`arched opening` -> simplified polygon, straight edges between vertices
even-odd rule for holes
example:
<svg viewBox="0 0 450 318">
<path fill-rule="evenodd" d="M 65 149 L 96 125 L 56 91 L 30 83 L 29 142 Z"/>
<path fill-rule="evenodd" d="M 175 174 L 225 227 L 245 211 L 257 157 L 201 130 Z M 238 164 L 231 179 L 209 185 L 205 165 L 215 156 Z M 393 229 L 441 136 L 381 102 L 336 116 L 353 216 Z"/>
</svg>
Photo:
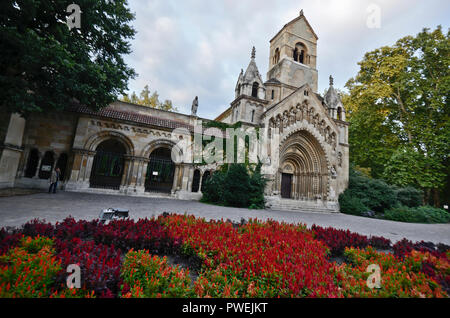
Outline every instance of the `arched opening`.
<svg viewBox="0 0 450 318">
<path fill-rule="evenodd" d="M 298 53 L 298 48 L 295 48 L 293 52 L 293 57 L 295 62 L 296 60 L 298 63 L 299 51 Z"/>
<path fill-rule="evenodd" d="M 150 161 L 148 165 L 146 177 L 145 182 L 145 191 L 149 192 L 153 192 L 170 193 L 172 189 L 173 185 L 174 175 L 175 169 L 175 165 L 171 158 L 171 148 L 161 147 L 154 150 L 150 155 Z"/>
<path fill-rule="evenodd" d="M 297 43 L 295 47 L 293 55 L 294 61 L 304 64 L 306 64 L 306 54 L 307 50 L 305 45 L 302 43 Z"/>
<path fill-rule="evenodd" d="M 55 167 L 60 169 L 60 180 L 62 181 L 65 179 L 66 173 L 67 164 L 68 158 L 67 154 L 63 153 L 59 156 Z"/>
<path fill-rule="evenodd" d="M 32 149 L 29 154 L 29 155 L 26 168 L 25 171 L 25 177 L 27 178 L 31 178 L 35 176 L 39 161 L 39 153 L 37 149 Z"/>
<path fill-rule="evenodd" d="M 46 152 L 45 152 L 44 156 L 41 162 L 41 166 L 39 172 L 39 178 L 42 179 L 48 179 L 50 178 L 54 163 L 54 154 L 52 151 L 48 151 Z"/>
<path fill-rule="evenodd" d="M 276 48 L 274 55 L 273 62 L 274 65 L 278 63 L 279 63 L 280 57 L 280 52 L 279 48 Z"/>
<path fill-rule="evenodd" d="M 325 154 L 318 141 L 308 131 L 298 131 L 292 135 L 283 143 L 280 153 L 280 159 L 282 170 L 280 176 L 279 190 L 283 198 L 288 198 L 304 200 L 312 200 L 319 199 L 326 200 L 328 188 L 328 171 L 326 158 Z"/>
<path fill-rule="evenodd" d="M 201 191 L 203 192 L 206 181 L 210 178 L 210 171 L 205 171 L 203 175 L 202 180 Z"/>
<path fill-rule="evenodd" d="M 192 192 L 198 192 L 199 188 L 200 181 L 200 177 L 201 175 L 200 170 L 196 169 L 194 172 L 192 186 Z"/>
<path fill-rule="evenodd" d="M 255 115 L 255 110 L 252 110 L 251 115 L 251 121 L 253 124 Z"/>
<path fill-rule="evenodd" d="M 338 120 L 342 120 L 342 109 L 343 108 L 339 107 L 337 109 L 337 118 Z"/>
<path fill-rule="evenodd" d="M 115 139 L 109 139 L 99 144 L 96 150 L 96 154 L 94 158 L 91 172 L 90 183 L 90 188 L 97 188 L 119 190 L 121 183 L 124 170 L 124 156 L 126 153 L 126 148 L 121 142 Z"/>
<path fill-rule="evenodd" d="M 258 92 L 259 84 L 256 82 L 254 82 L 252 86 L 252 97 L 258 98 Z"/>
</svg>

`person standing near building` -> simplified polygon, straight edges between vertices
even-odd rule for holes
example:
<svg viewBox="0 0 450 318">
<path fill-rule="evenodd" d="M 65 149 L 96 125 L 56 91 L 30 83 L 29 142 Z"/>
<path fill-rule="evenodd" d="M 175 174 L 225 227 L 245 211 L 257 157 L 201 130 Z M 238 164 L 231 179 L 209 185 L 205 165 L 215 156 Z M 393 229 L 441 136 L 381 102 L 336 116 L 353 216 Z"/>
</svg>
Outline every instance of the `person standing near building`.
<svg viewBox="0 0 450 318">
<path fill-rule="evenodd" d="M 49 179 L 50 186 L 48 192 L 51 193 L 51 192 L 56 193 L 56 192 L 58 181 L 60 177 L 60 170 L 59 168 L 55 168 L 57 169 L 53 170 Z"/>
</svg>

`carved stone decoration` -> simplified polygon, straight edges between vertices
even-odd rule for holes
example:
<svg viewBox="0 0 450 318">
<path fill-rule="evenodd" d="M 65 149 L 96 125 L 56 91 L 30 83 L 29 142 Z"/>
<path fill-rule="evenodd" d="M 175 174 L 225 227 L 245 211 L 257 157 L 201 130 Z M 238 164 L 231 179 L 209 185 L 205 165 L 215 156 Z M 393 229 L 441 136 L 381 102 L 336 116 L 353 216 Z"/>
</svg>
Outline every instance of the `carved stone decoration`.
<svg viewBox="0 0 450 318">
<path fill-rule="evenodd" d="M 320 123 L 319 127 L 319 131 L 322 136 L 324 136 L 325 132 L 325 122 L 323 119 Z"/>
<path fill-rule="evenodd" d="M 284 172 L 291 172 L 293 171 L 293 167 L 289 164 L 286 164 L 283 169 Z"/>
<path fill-rule="evenodd" d="M 343 156 L 341 151 L 340 153 L 339 151 L 338 156 L 338 166 L 341 167 L 342 167 Z"/>
<path fill-rule="evenodd" d="M 290 125 L 291 125 L 295 124 L 296 118 L 296 112 L 294 108 L 291 108 L 289 116 L 290 117 L 289 124 Z"/>
<path fill-rule="evenodd" d="M 336 179 L 337 178 L 337 174 L 335 166 L 332 166 L 330 170 L 331 177 L 332 179 Z"/>
</svg>

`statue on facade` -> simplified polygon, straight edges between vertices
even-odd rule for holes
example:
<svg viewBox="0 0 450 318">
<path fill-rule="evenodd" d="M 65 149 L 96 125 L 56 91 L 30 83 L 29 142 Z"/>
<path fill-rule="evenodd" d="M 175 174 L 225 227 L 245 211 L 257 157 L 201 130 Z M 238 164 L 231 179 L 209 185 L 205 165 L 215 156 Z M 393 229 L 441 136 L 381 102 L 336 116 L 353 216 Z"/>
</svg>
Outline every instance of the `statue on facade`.
<svg viewBox="0 0 450 318">
<path fill-rule="evenodd" d="M 197 95 L 193 101 L 191 111 L 191 115 L 196 116 L 197 116 L 198 102 L 198 97 Z"/>
</svg>

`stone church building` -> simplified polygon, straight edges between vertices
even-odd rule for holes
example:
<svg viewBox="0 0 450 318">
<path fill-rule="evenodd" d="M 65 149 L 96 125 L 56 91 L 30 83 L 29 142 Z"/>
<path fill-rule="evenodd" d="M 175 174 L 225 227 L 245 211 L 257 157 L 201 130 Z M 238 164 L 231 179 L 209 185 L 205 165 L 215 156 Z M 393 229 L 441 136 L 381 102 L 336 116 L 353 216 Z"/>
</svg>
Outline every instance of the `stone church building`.
<svg viewBox="0 0 450 318">
<path fill-rule="evenodd" d="M 196 117 L 196 110 L 188 115 L 117 101 L 97 113 L 83 106 L 70 107 L 66 112 L 45 115 L 35 114 L 25 120 L 15 113 L 4 117 L 0 121 L 0 188 L 15 187 L 46 188 L 51 171 L 58 166 L 61 170 L 60 188 L 71 191 L 143 196 L 164 196 L 182 199 L 197 200 L 201 198 L 202 184 L 218 168 L 217 164 L 203 165 L 191 162 L 175 163 L 171 158 L 171 152 L 175 144 L 172 134 L 175 128 L 181 128 L 193 137 L 195 123 L 200 119 L 204 123 L 211 120 Z M 345 110 L 330 76 L 330 87 L 323 98 L 318 92 L 317 47 L 318 38 L 302 11 L 299 16 L 285 25 L 270 41 L 269 71 L 264 83 L 255 62 L 255 48 L 246 71 L 240 71 L 235 90 L 235 98 L 228 109 L 214 120 L 229 124 L 240 122 L 245 127 L 258 127 L 270 136 L 276 131 L 279 136 L 279 152 L 270 161 L 276 165 L 276 171 L 263 170 L 269 181 L 265 191 L 268 207 L 275 209 L 339 212 L 338 197 L 348 186 L 349 161 L 348 124 L 345 120 Z"/>
</svg>

